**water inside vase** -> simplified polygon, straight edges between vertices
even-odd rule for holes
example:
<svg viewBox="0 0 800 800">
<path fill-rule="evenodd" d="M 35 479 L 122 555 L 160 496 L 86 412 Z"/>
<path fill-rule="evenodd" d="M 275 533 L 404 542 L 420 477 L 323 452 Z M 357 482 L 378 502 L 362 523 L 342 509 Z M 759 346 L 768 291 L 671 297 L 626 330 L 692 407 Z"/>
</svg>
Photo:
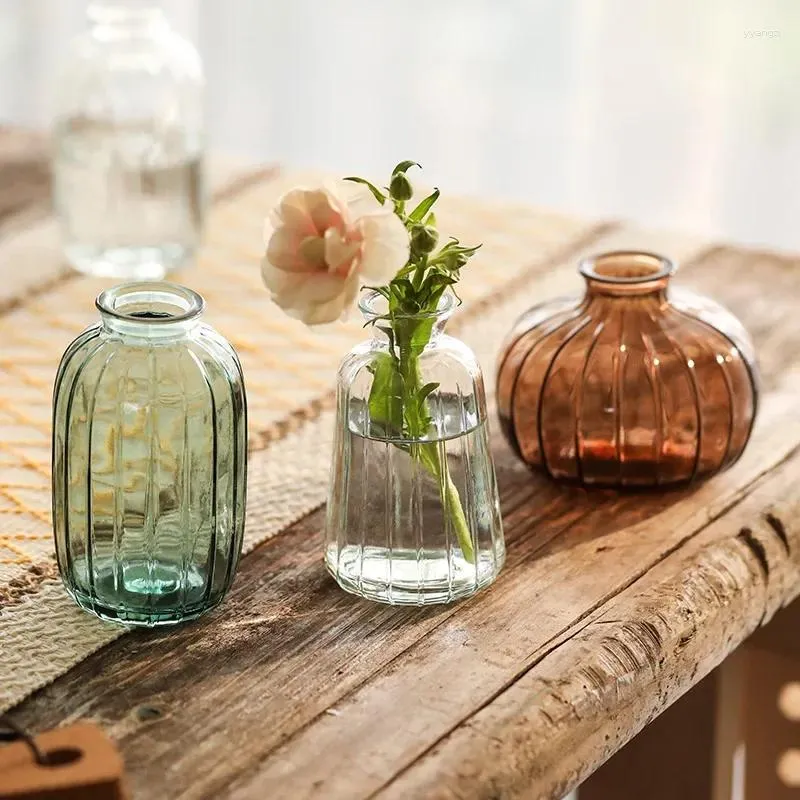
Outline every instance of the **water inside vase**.
<svg viewBox="0 0 800 800">
<path fill-rule="evenodd" d="M 62 222 L 66 257 L 73 267 L 84 273 L 121 279 L 158 279 L 191 259 L 198 244 L 203 216 L 202 157 L 190 133 L 178 128 L 163 128 L 150 123 L 124 125 L 76 117 L 62 120 L 57 127 L 54 178 L 56 204 Z"/>
<path fill-rule="evenodd" d="M 328 512 L 328 543 L 325 562 L 342 587 L 369 599 L 398 604 L 444 603 L 468 595 L 492 581 L 502 565 L 504 553 L 486 422 L 466 412 L 459 399 L 443 397 L 438 404 L 439 429 L 423 440 L 389 440 L 375 435 L 361 402 L 355 400 L 347 430 L 340 432 L 334 464 L 333 487 Z M 461 526 L 453 498 L 457 496 L 463 516 Z M 436 465 L 447 464 L 437 472 Z"/>
</svg>

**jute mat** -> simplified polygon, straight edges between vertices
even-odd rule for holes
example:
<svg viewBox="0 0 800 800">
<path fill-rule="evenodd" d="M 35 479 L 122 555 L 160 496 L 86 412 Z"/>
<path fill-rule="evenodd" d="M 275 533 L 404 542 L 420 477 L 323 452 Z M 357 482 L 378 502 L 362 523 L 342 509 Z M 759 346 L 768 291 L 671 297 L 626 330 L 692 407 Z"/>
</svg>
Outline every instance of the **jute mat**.
<svg viewBox="0 0 800 800">
<path fill-rule="evenodd" d="M 61 263 L 54 224 L 40 190 L 14 195 L 26 199 L 0 217 L 0 711 L 7 709 L 126 631 L 123 627 L 101 622 L 77 608 L 62 590 L 54 561 L 50 512 L 50 422 L 52 382 L 61 353 L 72 338 L 97 317 L 92 301 L 107 283 L 69 273 Z M 337 364 L 347 350 L 366 336 L 357 317 L 318 333 L 286 317 L 271 304 L 259 279 L 262 219 L 281 194 L 296 184 L 318 183 L 322 176 L 262 169 L 223 180 L 215 195 L 198 265 L 173 277 L 199 291 L 207 300 L 207 320 L 232 342 L 243 360 L 250 412 L 250 478 L 245 540 L 245 552 L 282 531 L 325 501 L 333 426 L 332 387 Z M 463 301 L 451 328 L 474 348 L 486 371 L 490 400 L 495 357 L 512 320 L 534 302 L 579 287 L 573 260 L 590 250 L 637 246 L 665 250 L 679 258 L 703 248 L 691 238 L 645 232 L 617 224 L 582 220 L 517 205 L 446 197 L 436 209 L 441 228 L 469 243 L 482 241 L 485 247 L 465 272 L 460 290 Z M 9 161 L 7 144 L 0 130 L 0 184 Z"/>
</svg>

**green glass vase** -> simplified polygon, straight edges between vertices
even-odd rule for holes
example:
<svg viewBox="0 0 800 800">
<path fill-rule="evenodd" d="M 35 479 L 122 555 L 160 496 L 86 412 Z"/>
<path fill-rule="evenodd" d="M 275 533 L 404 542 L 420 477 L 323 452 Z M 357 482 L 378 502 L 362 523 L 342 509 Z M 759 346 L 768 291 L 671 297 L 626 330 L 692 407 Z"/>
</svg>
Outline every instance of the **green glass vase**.
<svg viewBox="0 0 800 800">
<path fill-rule="evenodd" d="M 80 606 L 104 619 L 139 625 L 165 625 L 192 619 L 219 604 L 231 585 L 242 547 L 246 494 L 247 446 L 246 405 L 242 369 L 234 351 L 224 338 L 199 320 L 205 303 L 198 294 L 181 286 L 156 282 L 126 284 L 103 292 L 96 301 L 102 320 L 79 335 L 65 351 L 55 380 L 53 439 L 53 515 L 57 561 L 66 589 Z"/>
</svg>

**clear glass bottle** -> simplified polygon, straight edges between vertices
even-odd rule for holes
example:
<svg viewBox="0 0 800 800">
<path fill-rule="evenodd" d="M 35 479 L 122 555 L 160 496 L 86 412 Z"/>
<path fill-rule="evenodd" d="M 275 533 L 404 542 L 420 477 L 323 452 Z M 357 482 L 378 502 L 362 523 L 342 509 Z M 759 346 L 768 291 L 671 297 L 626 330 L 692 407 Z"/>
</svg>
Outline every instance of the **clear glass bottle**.
<svg viewBox="0 0 800 800">
<path fill-rule="evenodd" d="M 398 356 L 381 325 L 372 325 L 373 338 L 354 349 L 343 361 L 338 373 L 337 405 L 338 413 L 327 517 L 325 562 L 328 569 L 343 589 L 368 599 L 395 604 L 417 605 L 450 602 L 470 595 L 493 581 L 504 563 L 505 551 L 494 468 L 490 450 L 482 373 L 470 349 L 442 331 L 455 305 L 455 297 L 445 294 L 435 316 L 395 318 L 395 324 L 427 325 L 432 332 L 429 341 L 418 351 L 402 356 L 413 367 L 419 386 L 434 385 L 425 402 L 430 422 L 425 436 L 389 435 L 371 393 L 381 361 Z M 383 314 L 383 297 L 372 292 L 363 299 L 361 309 L 369 322 Z M 404 402 L 397 395 L 391 401 Z"/>
<path fill-rule="evenodd" d="M 192 45 L 171 29 L 165 15 L 153 2 L 129 0 L 96 1 L 87 5 L 88 30 L 74 41 L 60 80 L 55 121 L 53 166 L 55 207 L 61 222 L 65 259 L 79 272 L 131 280 L 160 279 L 172 269 L 191 261 L 198 244 L 204 217 L 202 75 L 200 56 Z"/>
<path fill-rule="evenodd" d="M 80 606 L 106 619 L 141 625 L 170 624 L 195 617 L 220 603 L 231 584 L 241 550 L 244 524 L 247 459 L 246 403 L 240 362 L 228 342 L 199 319 L 204 304 L 201 297 L 189 289 L 165 283 L 129 283 L 103 292 L 96 300 L 102 321 L 83 332 L 65 351 L 55 380 L 53 438 L 53 515 L 57 561 L 66 588 Z"/>
</svg>

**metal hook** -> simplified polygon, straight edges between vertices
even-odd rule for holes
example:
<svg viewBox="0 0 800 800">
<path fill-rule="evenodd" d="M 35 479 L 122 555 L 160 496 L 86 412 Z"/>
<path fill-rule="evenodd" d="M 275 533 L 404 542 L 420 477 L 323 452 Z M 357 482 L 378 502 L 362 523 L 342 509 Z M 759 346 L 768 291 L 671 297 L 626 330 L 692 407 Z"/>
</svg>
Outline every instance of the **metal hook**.
<svg viewBox="0 0 800 800">
<path fill-rule="evenodd" d="M 0 730 L 0 741 L 12 741 L 21 740 L 25 742 L 31 750 L 38 765 L 43 766 L 48 765 L 47 755 L 41 750 L 33 737 L 23 729 L 7 715 L 0 715 L 0 725 L 5 726 L 8 730 Z"/>
</svg>

